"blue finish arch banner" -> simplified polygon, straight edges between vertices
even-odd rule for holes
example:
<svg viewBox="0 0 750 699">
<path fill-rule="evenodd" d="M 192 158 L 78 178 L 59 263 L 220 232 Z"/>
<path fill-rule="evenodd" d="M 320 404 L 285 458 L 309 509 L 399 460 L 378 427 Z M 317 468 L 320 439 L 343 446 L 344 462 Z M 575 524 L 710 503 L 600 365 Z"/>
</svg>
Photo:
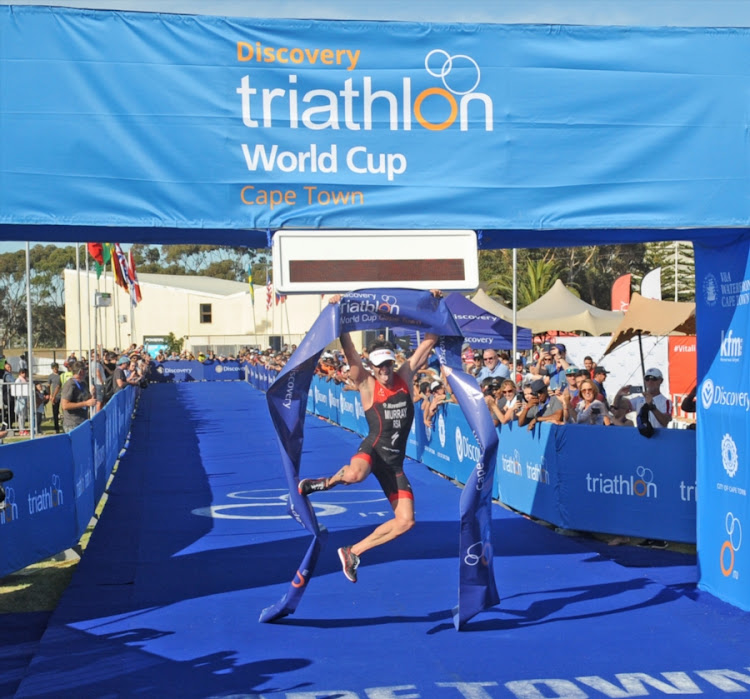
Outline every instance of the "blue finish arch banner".
<svg viewBox="0 0 750 699">
<path fill-rule="evenodd" d="M 472 467 L 460 500 L 459 561 L 459 600 L 453 612 L 454 626 L 460 630 L 479 612 L 496 604 L 499 600 L 494 578 L 491 532 L 491 511 L 495 461 L 497 450 L 497 434 L 476 381 L 460 370 L 460 331 L 444 300 L 437 300 L 431 293 L 400 289 L 381 289 L 352 292 L 343 296 L 339 304 L 327 305 L 267 392 L 269 410 L 276 430 L 289 491 L 289 508 L 291 516 L 313 535 L 313 539 L 283 598 L 261 612 L 260 622 L 272 622 L 295 611 L 312 576 L 327 533 L 320 525 L 309 500 L 298 493 L 299 472 L 304 433 L 304 423 L 315 366 L 324 349 L 344 332 L 402 325 L 441 335 L 438 351 L 451 387 L 458 400 L 479 447 L 473 450 Z M 321 390 L 324 382 L 315 382 L 313 389 L 313 409 L 318 414 L 338 421 L 340 412 L 339 392 L 332 387 Z"/>
<path fill-rule="evenodd" d="M 750 610 L 750 546 L 743 538 L 743 531 L 750 534 L 750 441 L 748 437 L 748 415 L 750 411 L 750 362 L 746 343 L 750 326 L 750 241 L 726 241 L 724 245 L 696 245 L 696 297 L 699 344 L 698 363 L 699 388 L 697 403 L 698 470 L 698 520 L 697 543 L 700 555 L 701 587 L 742 609 Z"/>
<path fill-rule="evenodd" d="M 588 241 L 594 228 L 596 243 L 613 237 L 603 229 L 627 229 L 626 240 L 652 239 L 656 228 L 692 227 L 691 237 L 715 235 L 710 227 L 750 225 L 746 127 L 750 30 L 742 28 L 660 28 L 450 24 L 251 19 L 12 6 L 0 6 L 0 236 L 8 239 L 81 240 L 80 226 L 88 226 L 92 238 L 159 242 L 214 241 L 266 246 L 266 228 L 471 228 L 485 230 L 485 246 L 529 245 L 529 230 L 567 229 L 565 245 Z"/>
</svg>

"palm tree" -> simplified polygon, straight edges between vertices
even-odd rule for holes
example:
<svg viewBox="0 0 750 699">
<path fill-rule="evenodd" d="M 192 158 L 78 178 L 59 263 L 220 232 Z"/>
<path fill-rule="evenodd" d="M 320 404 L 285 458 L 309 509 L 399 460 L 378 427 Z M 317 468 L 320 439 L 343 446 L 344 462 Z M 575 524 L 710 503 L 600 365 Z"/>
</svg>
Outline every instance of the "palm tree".
<svg viewBox="0 0 750 699">
<path fill-rule="evenodd" d="M 560 267 L 558 262 L 549 254 L 545 253 L 544 257 L 536 260 L 530 259 L 526 260 L 525 266 L 519 267 L 517 293 L 518 307 L 522 308 L 537 300 L 548 291 L 559 277 Z M 510 275 L 492 277 L 487 284 L 487 293 L 491 295 L 499 295 L 506 299 L 511 300 L 513 291 L 512 279 Z"/>
</svg>

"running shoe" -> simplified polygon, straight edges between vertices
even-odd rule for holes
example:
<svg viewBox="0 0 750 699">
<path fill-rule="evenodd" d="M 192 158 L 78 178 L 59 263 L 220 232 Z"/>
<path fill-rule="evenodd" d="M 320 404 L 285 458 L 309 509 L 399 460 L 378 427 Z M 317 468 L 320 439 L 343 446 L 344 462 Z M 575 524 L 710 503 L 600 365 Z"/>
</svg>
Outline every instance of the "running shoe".
<svg viewBox="0 0 750 699">
<path fill-rule="evenodd" d="M 351 551 L 351 547 L 343 547 L 338 549 L 338 554 L 342 564 L 342 569 L 347 579 L 354 583 L 357 583 L 357 569 L 360 563 L 360 558 Z"/>
<path fill-rule="evenodd" d="M 317 479 L 304 479 L 299 482 L 298 489 L 299 493 L 304 496 L 310 495 L 311 493 L 325 491 L 327 488 L 327 478 L 319 478 Z"/>
</svg>

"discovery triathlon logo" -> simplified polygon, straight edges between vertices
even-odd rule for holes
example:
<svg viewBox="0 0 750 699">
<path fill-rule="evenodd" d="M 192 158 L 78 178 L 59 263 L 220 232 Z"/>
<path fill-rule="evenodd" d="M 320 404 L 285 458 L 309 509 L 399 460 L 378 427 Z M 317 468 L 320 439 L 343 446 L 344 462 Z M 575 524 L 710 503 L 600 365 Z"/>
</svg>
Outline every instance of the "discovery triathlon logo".
<svg viewBox="0 0 750 699">
<path fill-rule="evenodd" d="M 701 392 L 701 401 L 704 409 L 708 410 L 714 405 L 719 405 L 729 407 L 737 407 L 742 408 L 746 412 L 750 410 L 750 397 L 747 391 L 732 391 L 714 383 L 711 378 L 706 378 L 702 385 Z"/>
<path fill-rule="evenodd" d="M 424 61 L 425 75 L 414 76 L 417 84 L 430 86 L 420 90 L 409 76 L 402 76 L 396 90 L 385 89 L 385 85 L 375 83 L 373 76 L 347 77 L 336 89 L 321 89 L 320 83 L 305 85 L 306 78 L 314 80 L 320 76 L 315 70 L 287 74 L 285 86 L 279 83 L 279 71 L 267 70 L 252 77 L 248 74 L 242 77 L 236 91 L 240 98 L 243 125 L 249 128 L 278 128 L 326 130 L 372 131 L 375 123 L 392 131 L 409 131 L 417 125 L 429 131 L 443 131 L 458 123 L 461 132 L 480 125 L 487 131 L 493 131 L 493 103 L 489 95 L 477 91 L 481 80 L 481 70 L 476 60 L 465 54 L 452 55 L 442 49 L 435 49 L 426 54 Z M 237 42 L 237 57 L 239 62 L 249 64 L 284 63 L 334 66 L 337 59 L 340 66 L 348 62 L 347 71 L 354 72 L 361 51 L 337 50 L 333 59 L 333 49 L 287 48 L 264 47 L 259 43 Z M 392 71 L 383 69 L 382 74 L 388 76 L 387 87 L 397 84 Z M 374 116 L 376 104 L 378 110 L 385 109 L 386 119 Z M 438 112 L 442 115 L 440 122 L 434 119 Z"/>
<path fill-rule="evenodd" d="M 632 496 L 652 498 L 658 498 L 658 489 L 651 469 L 639 465 L 635 470 L 636 474 L 628 476 L 619 474 L 607 478 L 601 473 L 597 476 L 593 476 L 588 472 L 586 476 L 586 486 L 587 492 L 600 494 L 622 496 Z"/>
<path fill-rule="evenodd" d="M 735 363 L 739 362 L 743 353 L 744 338 L 733 336 L 733 332 L 731 328 L 725 337 L 723 329 L 721 333 L 720 354 L 720 361 Z"/>
<path fill-rule="evenodd" d="M 446 428 L 444 416 L 442 410 L 438 415 L 437 422 L 439 443 L 440 443 L 441 448 L 444 448 L 446 443 Z"/>
<path fill-rule="evenodd" d="M 722 574 L 726 577 L 731 577 L 735 579 L 739 579 L 739 573 L 735 569 L 735 554 L 739 551 L 742 541 L 742 530 L 740 520 L 731 512 L 727 512 L 725 519 L 725 529 L 728 537 L 722 545 L 720 555 L 720 566 Z"/>
<path fill-rule="evenodd" d="M 738 454 L 736 445 L 730 434 L 726 433 L 724 436 L 721 443 L 722 463 L 727 474 L 731 479 L 736 475 L 738 468 Z"/>
<path fill-rule="evenodd" d="M 360 293 L 352 292 L 343 297 L 340 303 L 341 325 L 348 325 L 363 322 L 372 322 L 380 320 L 391 320 L 393 316 L 397 316 L 401 313 L 398 298 L 391 294 Z"/>
<path fill-rule="evenodd" d="M 474 462 L 481 462 L 482 458 L 482 451 L 480 447 L 461 432 L 460 427 L 456 426 L 455 437 L 457 455 L 459 462 L 463 462 L 465 458 Z"/>
</svg>

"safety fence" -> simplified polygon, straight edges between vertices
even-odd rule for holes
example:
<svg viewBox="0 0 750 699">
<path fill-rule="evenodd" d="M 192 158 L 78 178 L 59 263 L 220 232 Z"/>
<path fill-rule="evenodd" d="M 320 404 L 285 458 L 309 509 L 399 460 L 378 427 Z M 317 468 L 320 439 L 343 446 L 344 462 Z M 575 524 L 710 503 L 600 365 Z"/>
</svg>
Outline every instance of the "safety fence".
<svg viewBox="0 0 750 699">
<path fill-rule="evenodd" d="M 645 438 L 635 428 L 582 425 L 555 425 L 540 423 L 532 431 L 514 424 L 499 426 L 499 445 L 493 492 L 495 498 L 514 509 L 565 529 L 696 543 L 696 459 L 695 430 L 657 430 L 652 438 Z M 431 428 L 425 425 L 418 409 L 410 435 L 407 455 L 463 485 L 479 459 L 480 447 L 458 405 L 446 404 L 439 408 Z M 344 391 L 340 385 L 314 376 L 308 399 L 308 411 L 364 436 L 368 427 L 357 391 Z M 258 389 L 265 391 L 276 375 L 261 368 L 252 367 L 247 380 Z"/>
<path fill-rule="evenodd" d="M 100 412 L 70 432 L 2 446 L 2 467 L 13 470 L 14 478 L 5 484 L 6 500 L 0 514 L 0 577 L 56 554 L 77 544 L 89 524 L 128 436 L 138 389 L 134 387 L 116 393 Z"/>
</svg>

